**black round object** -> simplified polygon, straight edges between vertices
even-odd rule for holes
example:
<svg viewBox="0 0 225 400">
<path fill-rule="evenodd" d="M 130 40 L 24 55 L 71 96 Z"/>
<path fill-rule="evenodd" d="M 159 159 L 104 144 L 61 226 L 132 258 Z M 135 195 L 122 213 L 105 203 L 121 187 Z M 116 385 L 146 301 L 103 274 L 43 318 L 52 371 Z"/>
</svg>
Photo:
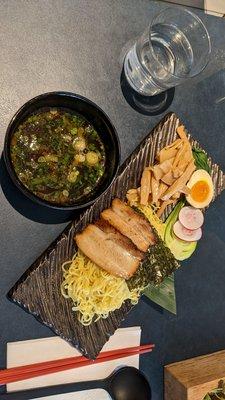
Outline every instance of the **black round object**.
<svg viewBox="0 0 225 400">
<path fill-rule="evenodd" d="M 119 166 L 120 158 L 120 146 L 118 136 L 115 128 L 108 117 L 99 106 L 88 99 L 77 94 L 66 92 L 49 92 L 38 96 L 30 100 L 19 109 L 10 122 L 6 132 L 4 147 L 4 157 L 7 169 L 13 182 L 23 194 L 33 201 L 51 208 L 60 210 L 77 210 L 88 206 L 94 202 L 98 197 L 108 189 L 115 177 Z M 40 109 L 51 107 L 66 109 L 79 114 L 86 118 L 95 128 L 105 146 L 106 160 L 105 172 L 98 186 L 90 193 L 85 197 L 71 205 L 57 205 L 44 200 L 34 194 L 24 186 L 22 182 L 18 178 L 14 170 L 10 155 L 10 145 L 12 136 L 20 124 L 30 115 L 37 112 Z"/>
<path fill-rule="evenodd" d="M 122 92 L 125 99 L 130 106 L 134 109 L 141 114 L 151 116 L 159 115 L 166 111 L 171 104 L 173 100 L 175 91 L 174 87 L 167 90 L 158 94 L 159 95 L 149 96 L 143 95 L 137 92 L 132 88 L 128 82 L 123 68 L 120 79 L 120 83 Z"/>
<path fill-rule="evenodd" d="M 109 379 L 108 391 L 111 396 L 113 400 L 151 400 L 151 389 L 149 384 L 147 380 L 143 374 L 137 369 L 133 367 L 123 367 L 113 373 Z"/>
</svg>

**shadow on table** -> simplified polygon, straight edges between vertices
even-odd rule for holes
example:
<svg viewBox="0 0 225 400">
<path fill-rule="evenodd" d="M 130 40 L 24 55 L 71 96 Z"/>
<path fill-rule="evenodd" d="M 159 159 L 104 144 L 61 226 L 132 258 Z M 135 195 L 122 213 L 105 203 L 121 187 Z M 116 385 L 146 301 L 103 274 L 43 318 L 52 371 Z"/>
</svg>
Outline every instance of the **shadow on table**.
<svg viewBox="0 0 225 400">
<path fill-rule="evenodd" d="M 9 175 L 2 154 L 0 161 L 0 184 L 2 188 L 4 194 L 6 198 L 13 208 L 17 210 L 21 214 L 27 218 L 36 222 L 47 224 L 57 224 L 69 221 L 76 216 L 73 211 L 54 210 L 44 206 L 36 204 L 22 194 L 13 183 Z"/>
<path fill-rule="evenodd" d="M 151 306 L 155 311 L 160 313 L 161 314 L 165 313 L 164 312 L 164 309 L 159 305 L 154 302 L 144 295 L 141 298 L 142 301 L 149 306 Z"/>
<path fill-rule="evenodd" d="M 158 115 L 166 111 L 171 104 L 174 98 L 175 88 L 172 88 L 155 96 L 144 96 L 136 92 L 129 84 L 126 78 L 125 73 L 123 68 L 120 79 L 120 83 L 122 92 L 125 99 L 129 105 L 139 113 L 145 115 L 153 116 Z"/>
</svg>

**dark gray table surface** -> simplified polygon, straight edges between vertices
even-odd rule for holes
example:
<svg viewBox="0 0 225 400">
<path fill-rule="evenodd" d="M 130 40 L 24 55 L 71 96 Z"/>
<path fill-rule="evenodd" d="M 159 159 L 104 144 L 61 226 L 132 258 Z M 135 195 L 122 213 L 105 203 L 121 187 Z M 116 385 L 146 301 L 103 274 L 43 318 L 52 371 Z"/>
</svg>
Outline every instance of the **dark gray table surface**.
<svg viewBox="0 0 225 400">
<path fill-rule="evenodd" d="M 121 143 L 123 161 L 162 117 L 162 115 L 152 117 L 139 114 L 128 105 L 121 92 L 120 84 L 121 58 L 127 42 L 134 39 L 140 33 L 154 14 L 165 6 L 163 3 L 145 0 L 44 0 L 38 1 L 0 0 L 0 144 L 2 148 L 6 128 L 15 111 L 30 98 L 47 91 L 62 90 L 76 92 L 88 97 L 103 108 L 117 128 Z M 152 355 L 141 358 L 141 367 L 151 382 L 154 400 L 161 400 L 163 388 L 163 365 L 179 360 L 225 348 L 225 296 L 224 292 L 225 258 L 224 238 L 225 234 L 225 196 L 224 193 L 208 210 L 204 228 L 204 234 L 193 257 L 176 274 L 176 284 L 178 308 L 177 316 L 172 315 L 149 302 L 142 300 L 129 315 L 123 326 L 141 325 L 142 329 L 142 342 L 155 342 L 156 348 Z M 36 210 L 12 189 L 1 162 L 0 176 L 4 192 L 1 191 L 0 207 L 1 211 L 0 226 L 1 259 L 0 272 L 0 368 L 5 366 L 6 342 L 51 336 L 52 332 L 6 299 L 5 295 L 24 271 L 63 229 L 65 223 L 52 224 L 34 221 L 27 217 L 33 215 L 33 219 L 46 222 L 40 210 Z M 176 89 L 175 97 L 170 109 L 178 114 L 194 137 L 199 140 L 225 171 L 225 74 L 224 70 L 225 50 L 225 20 L 207 16 L 198 11 L 206 23 L 212 39 L 213 49 L 212 61 L 202 76 Z M 48 222 L 55 218 L 52 214 Z M 22 214 L 16 210 L 24 210 Z M 10 202 L 6 199 L 5 192 Z"/>
</svg>

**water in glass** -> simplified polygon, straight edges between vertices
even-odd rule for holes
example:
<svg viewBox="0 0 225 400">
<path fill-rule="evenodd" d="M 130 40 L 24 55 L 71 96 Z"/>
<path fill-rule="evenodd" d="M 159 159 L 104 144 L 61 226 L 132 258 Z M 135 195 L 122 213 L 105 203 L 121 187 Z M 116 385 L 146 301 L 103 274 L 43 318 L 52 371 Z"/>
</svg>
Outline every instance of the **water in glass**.
<svg viewBox="0 0 225 400">
<path fill-rule="evenodd" d="M 158 23 L 152 28 L 150 40 L 148 34 L 144 37 L 133 46 L 126 56 L 124 64 L 125 73 L 128 80 L 133 89 L 144 95 L 155 95 L 178 83 L 173 81 L 180 79 L 184 80 L 188 75 L 191 70 L 193 62 L 193 51 L 190 43 L 184 32 L 171 24 L 166 24 Z"/>
</svg>

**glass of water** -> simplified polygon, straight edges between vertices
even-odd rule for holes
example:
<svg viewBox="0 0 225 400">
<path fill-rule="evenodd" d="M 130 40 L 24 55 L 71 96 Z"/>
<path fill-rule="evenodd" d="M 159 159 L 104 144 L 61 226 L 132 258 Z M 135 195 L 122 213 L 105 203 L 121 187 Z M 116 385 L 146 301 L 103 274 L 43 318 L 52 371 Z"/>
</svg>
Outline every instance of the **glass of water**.
<svg viewBox="0 0 225 400">
<path fill-rule="evenodd" d="M 124 62 L 124 71 L 128 82 L 135 91 L 146 96 L 153 96 L 170 88 L 180 84 L 189 78 L 197 75 L 205 68 L 208 63 L 210 58 L 211 48 L 210 38 L 207 29 L 199 17 L 190 11 L 185 9 L 175 7 L 165 9 L 153 19 L 149 27 L 136 42 L 126 55 Z"/>
</svg>

